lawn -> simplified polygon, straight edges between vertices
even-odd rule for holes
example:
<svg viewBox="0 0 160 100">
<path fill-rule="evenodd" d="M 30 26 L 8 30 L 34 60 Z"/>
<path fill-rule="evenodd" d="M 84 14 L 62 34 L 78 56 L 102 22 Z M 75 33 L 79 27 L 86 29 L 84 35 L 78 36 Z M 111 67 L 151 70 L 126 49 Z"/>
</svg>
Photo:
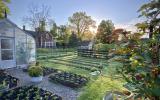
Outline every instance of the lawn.
<svg viewBox="0 0 160 100">
<path fill-rule="evenodd" d="M 116 72 L 116 68 L 120 66 L 123 66 L 119 63 L 110 61 L 106 59 L 100 59 L 84 57 L 77 56 L 76 51 L 77 50 L 72 49 L 68 49 L 62 50 L 64 49 L 57 50 L 59 49 L 53 50 L 42 49 L 38 51 L 38 60 L 41 64 L 43 66 L 53 68 L 72 73 L 81 75 L 89 78 L 90 80 L 86 86 L 80 89 L 83 91 L 79 98 L 79 100 L 93 100 L 94 97 L 94 100 L 101 100 L 104 95 L 107 92 L 105 91 L 109 91 L 116 90 L 121 91 L 125 88 L 123 88 L 124 80 L 123 81 Z M 92 76 L 90 73 L 94 70 L 102 70 L 98 67 L 103 66 L 102 71 L 102 75 Z M 118 78 L 116 77 L 116 80 L 114 76 L 117 76 L 119 77 Z M 87 99 L 84 99 L 85 98 Z"/>
<path fill-rule="evenodd" d="M 102 99 L 105 94 L 106 93 L 110 91 L 121 91 L 125 90 L 123 86 L 124 82 L 122 79 L 116 80 L 118 79 L 114 80 L 112 79 L 107 77 L 101 76 L 100 76 L 95 80 L 90 81 L 90 83 L 85 87 L 85 91 L 82 93 L 78 99 L 79 100 L 102 100 Z"/>
</svg>

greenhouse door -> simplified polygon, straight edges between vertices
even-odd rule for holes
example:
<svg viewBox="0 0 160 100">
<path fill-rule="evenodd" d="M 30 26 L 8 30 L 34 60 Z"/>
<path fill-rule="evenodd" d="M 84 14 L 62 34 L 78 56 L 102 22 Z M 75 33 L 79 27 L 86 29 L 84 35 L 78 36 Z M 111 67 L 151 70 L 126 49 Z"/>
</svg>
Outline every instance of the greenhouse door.
<svg viewBox="0 0 160 100">
<path fill-rule="evenodd" d="M 16 64 L 14 52 L 14 46 L 15 46 L 14 42 L 14 38 L 10 38 L 0 37 L 0 68 L 3 69 L 9 68 L 16 67 Z"/>
</svg>

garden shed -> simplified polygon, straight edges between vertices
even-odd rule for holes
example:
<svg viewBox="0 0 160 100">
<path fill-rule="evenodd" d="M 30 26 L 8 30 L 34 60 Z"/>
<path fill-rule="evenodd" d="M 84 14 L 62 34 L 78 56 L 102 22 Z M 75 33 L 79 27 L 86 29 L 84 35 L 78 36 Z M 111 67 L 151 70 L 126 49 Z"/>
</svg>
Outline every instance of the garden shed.
<svg viewBox="0 0 160 100">
<path fill-rule="evenodd" d="M 17 27 L 18 26 L 9 20 L 10 19 L 5 18 L 4 19 L 0 19 L 0 69 L 3 69 L 17 67 L 24 67 L 28 65 L 29 63 L 37 61 L 36 60 L 36 47 L 34 38 L 30 35 L 21 29 Z"/>
</svg>

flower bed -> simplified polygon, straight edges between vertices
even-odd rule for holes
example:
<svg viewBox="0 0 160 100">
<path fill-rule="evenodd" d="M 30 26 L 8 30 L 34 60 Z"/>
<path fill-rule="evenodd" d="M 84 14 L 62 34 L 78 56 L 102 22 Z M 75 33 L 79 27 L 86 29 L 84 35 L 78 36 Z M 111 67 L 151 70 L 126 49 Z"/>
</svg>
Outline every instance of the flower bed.
<svg viewBox="0 0 160 100">
<path fill-rule="evenodd" d="M 18 81 L 20 81 L 16 78 L 11 76 L 6 73 L 5 72 L 5 71 L 0 70 L 0 83 L 4 83 L 5 86 L 8 86 L 8 88 L 12 88 L 17 86 L 18 85 Z"/>
<path fill-rule="evenodd" d="M 0 94 L 0 100 L 62 100 L 62 99 L 61 97 L 50 92 L 37 87 L 31 86 L 28 87 L 26 86 L 22 87 L 19 87 L 9 91 L 4 92 Z"/>
<path fill-rule="evenodd" d="M 88 81 L 88 79 L 87 78 L 80 75 L 75 74 L 66 72 L 61 72 L 63 73 L 58 73 L 50 76 L 49 79 L 52 83 L 53 82 L 59 83 L 66 86 L 73 88 L 78 88 L 84 86 Z"/>
</svg>

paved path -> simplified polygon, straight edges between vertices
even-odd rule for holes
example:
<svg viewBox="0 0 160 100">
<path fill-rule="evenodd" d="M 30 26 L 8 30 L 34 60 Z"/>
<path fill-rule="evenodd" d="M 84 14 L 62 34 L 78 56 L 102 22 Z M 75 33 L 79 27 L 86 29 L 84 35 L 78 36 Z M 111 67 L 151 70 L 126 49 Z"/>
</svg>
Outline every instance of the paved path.
<svg viewBox="0 0 160 100">
<path fill-rule="evenodd" d="M 35 83 L 37 84 L 31 82 L 30 80 L 31 80 L 27 73 L 22 71 L 22 69 L 19 69 L 15 68 L 13 69 L 8 69 L 7 72 L 11 75 L 18 78 L 20 80 L 19 85 L 19 86 L 30 85 L 35 85 L 46 90 L 48 90 L 62 97 L 63 99 L 64 100 L 76 100 L 79 94 L 79 92 L 68 87 L 67 87 L 57 84 L 52 83 L 48 81 L 48 76 L 46 76 L 44 77 L 42 82 L 38 83 Z"/>
</svg>

